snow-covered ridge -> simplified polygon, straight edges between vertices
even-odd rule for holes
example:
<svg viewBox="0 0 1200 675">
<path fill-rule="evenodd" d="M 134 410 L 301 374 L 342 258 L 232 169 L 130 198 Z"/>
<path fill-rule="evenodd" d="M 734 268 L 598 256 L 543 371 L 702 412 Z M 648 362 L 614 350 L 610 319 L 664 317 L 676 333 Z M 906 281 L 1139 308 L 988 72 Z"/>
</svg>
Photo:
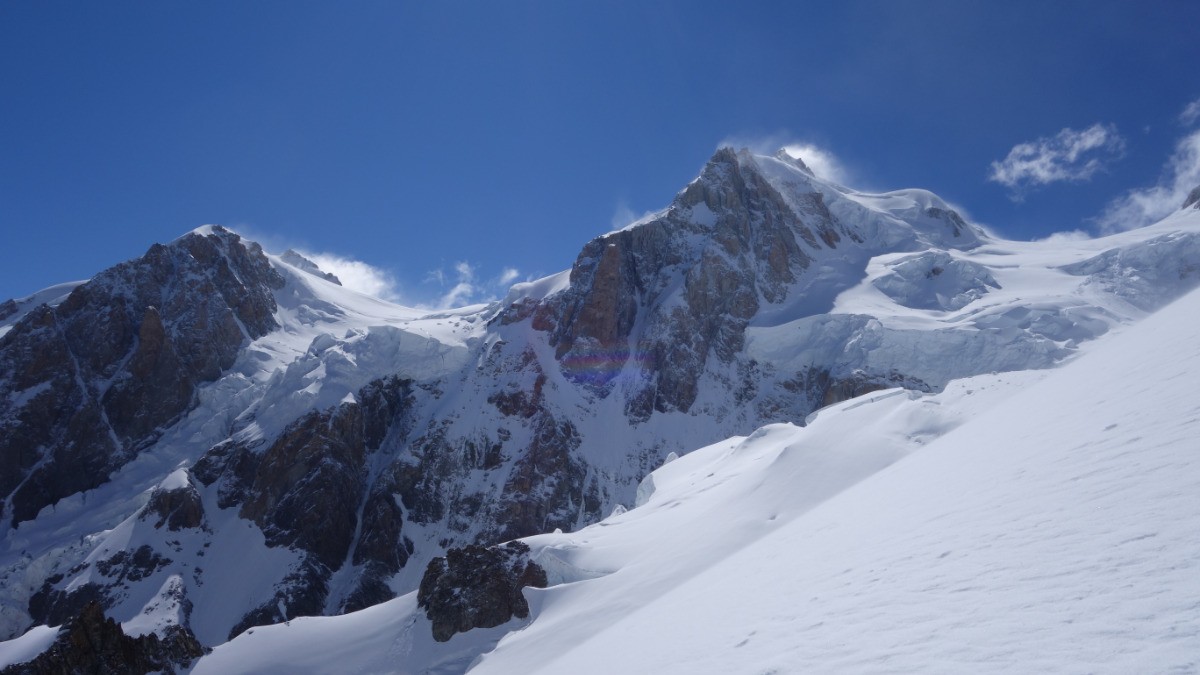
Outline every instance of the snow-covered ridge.
<svg viewBox="0 0 1200 675">
<path fill-rule="evenodd" d="M 24 298 L 14 299 L 0 305 L 0 337 L 7 333 L 12 327 L 31 310 L 44 304 L 54 307 L 62 303 L 75 288 L 87 282 L 85 281 L 77 281 L 53 285 Z"/>
</svg>

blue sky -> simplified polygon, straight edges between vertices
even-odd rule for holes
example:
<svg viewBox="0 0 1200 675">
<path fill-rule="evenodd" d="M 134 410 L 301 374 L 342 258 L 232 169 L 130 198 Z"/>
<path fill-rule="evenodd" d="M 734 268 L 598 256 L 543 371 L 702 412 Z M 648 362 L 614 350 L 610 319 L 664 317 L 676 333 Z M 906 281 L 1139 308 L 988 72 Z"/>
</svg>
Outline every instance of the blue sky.
<svg viewBox="0 0 1200 675">
<path fill-rule="evenodd" d="M 723 141 L 814 146 L 838 163 L 849 185 L 867 189 L 930 188 L 1007 237 L 1034 238 L 1059 230 L 1099 230 L 1106 217 L 1140 207 L 1130 194 L 1174 199 L 1174 183 L 1193 177 L 1191 140 L 1200 153 L 1200 116 L 1184 113 L 1200 96 L 1200 3 L 1190 2 L 629 2 L 260 2 L 5 2 L 0 12 L 0 298 L 23 296 L 56 282 L 82 278 L 205 223 L 222 223 L 261 239 L 271 250 L 291 246 L 342 258 L 340 270 L 408 303 L 466 302 L 496 293 L 500 283 L 568 268 L 584 243 L 628 216 L 665 206 Z M 344 260 L 365 262 L 356 275 Z"/>
</svg>

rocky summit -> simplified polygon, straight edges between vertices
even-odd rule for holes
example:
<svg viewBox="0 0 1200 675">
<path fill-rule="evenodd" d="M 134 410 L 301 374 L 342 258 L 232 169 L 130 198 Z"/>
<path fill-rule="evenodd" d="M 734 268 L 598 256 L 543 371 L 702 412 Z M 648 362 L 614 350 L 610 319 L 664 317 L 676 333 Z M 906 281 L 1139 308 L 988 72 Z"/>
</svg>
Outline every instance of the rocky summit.
<svg viewBox="0 0 1200 675">
<path fill-rule="evenodd" d="M 1104 238 L 1051 243 L 1006 242 L 963 218 L 952 206 L 926 190 L 862 193 L 825 180 L 786 152 L 767 156 L 723 147 L 661 211 L 585 243 L 570 270 L 512 287 L 507 296 L 483 307 L 422 312 L 361 295 L 293 250 L 276 255 L 222 227 L 206 226 L 99 274 L 49 303 L 14 299 L 0 305 L 0 514 L 6 535 L 0 555 L 0 630 L 7 639 L 102 611 L 128 629 L 163 639 L 185 630 L 208 648 L 259 627 L 305 616 L 344 614 L 414 592 L 438 642 L 529 616 L 522 588 L 546 586 L 562 571 L 534 562 L 516 538 L 581 528 L 636 504 L 642 480 L 665 460 L 772 423 L 803 425 L 821 408 L 885 388 L 935 394 L 960 377 L 1051 367 L 1073 357 L 1082 345 L 1179 297 L 1200 282 L 1200 221 L 1189 207 L 1153 226 Z"/>
</svg>

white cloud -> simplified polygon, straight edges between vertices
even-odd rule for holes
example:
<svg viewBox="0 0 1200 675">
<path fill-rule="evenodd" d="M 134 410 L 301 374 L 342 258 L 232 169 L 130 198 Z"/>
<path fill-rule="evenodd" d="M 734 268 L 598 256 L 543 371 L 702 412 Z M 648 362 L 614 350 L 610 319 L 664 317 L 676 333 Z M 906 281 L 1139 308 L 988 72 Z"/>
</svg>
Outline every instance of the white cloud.
<svg viewBox="0 0 1200 675">
<path fill-rule="evenodd" d="M 1011 189 L 1013 199 L 1019 201 L 1028 189 L 1057 182 L 1080 182 L 1088 180 L 1104 168 L 1106 163 L 1123 155 L 1125 140 L 1118 134 L 1115 125 L 1097 124 L 1082 130 L 1066 128 L 1053 137 L 1044 137 L 1014 146 L 1003 161 L 992 162 L 988 180 L 999 183 Z"/>
<path fill-rule="evenodd" d="M 1105 234 L 1143 227 L 1163 218 L 1181 207 L 1191 191 L 1200 185 L 1200 129 L 1179 140 L 1174 152 L 1164 169 L 1163 177 L 1156 186 L 1133 190 L 1109 203 L 1102 213 L 1095 220 L 1100 231 Z"/>
<path fill-rule="evenodd" d="M 449 309 L 479 303 L 493 301 L 507 292 L 512 283 L 520 278 L 520 271 L 513 267 L 503 267 L 497 276 L 481 280 L 477 267 L 467 261 L 457 261 L 449 272 L 439 267 L 427 273 L 425 283 L 439 286 L 438 295 L 432 306 L 422 305 L 417 306 L 432 309 Z"/>
<path fill-rule="evenodd" d="M 817 176 L 843 185 L 848 181 L 849 173 L 839 159 L 830 152 L 812 144 L 797 143 L 784 146 L 783 150 L 792 157 L 800 159 Z"/>
<path fill-rule="evenodd" d="M 364 262 L 329 253 L 320 253 L 300 252 L 303 256 L 311 260 L 324 271 L 331 273 L 338 277 L 344 287 L 391 302 L 401 302 L 396 279 L 387 271 Z"/>
<path fill-rule="evenodd" d="M 1179 117 L 1180 122 L 1186 126 L 1190 126 L 1196 123 L 1200 118 L 1200 97 L 1187 105 L 1182 112 Z"/>
<path fill-rule="evenodd" d="M 462 306 L 470 303 L 476 294 L 477 289 L 475 285 L 475 268 L 467 262 L 461 261 L 454 264 L 455 280 L 453 285 L 441 298 L 438 303 L 439 308 L 446 308 Z M 439 269 L 438 276 L 444 281 L 445 277 Z"/>
<path fill-rule="evenodd" d="M 519 271 L 516 268 L 506 267 L 502 271 L 496 282 L 499 286 L 507 286 L 514 282 L 520 275 Z"/>
</svg>

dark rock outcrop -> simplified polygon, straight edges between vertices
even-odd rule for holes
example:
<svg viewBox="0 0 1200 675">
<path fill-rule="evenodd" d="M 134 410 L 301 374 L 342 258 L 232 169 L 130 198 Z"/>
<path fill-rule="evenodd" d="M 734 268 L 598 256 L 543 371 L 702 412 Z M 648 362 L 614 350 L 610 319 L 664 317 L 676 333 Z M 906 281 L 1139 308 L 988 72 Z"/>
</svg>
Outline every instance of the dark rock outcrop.
<svg viewBox="0 0 1200 675">
<path fill-rule="evenodd" d="M 529 614 L 529 606 L 521 590 L 526 587 L 545 588 L 548 582 L 545 571 L 529 559 L 529 546 L 515 541 L 500 546 L 486 547 L 474 545 L 449 550 L 446 556 L 431 560 L 421 581 L 418 593 L 418 603 L 432 623 L 432 633 L 436 641 L 445 642 L 455 634 L 477 628 L 496 627 L 514 618 L 526 618 Z"/>
<path fill-rule="evenodd" d="M 118 623 L 106 617 L 99 603 L 91 602 L 84 606 L 78 616 L 65 625 L 52 646 L 30 662 L 13 665 L 0 672 L 4 675 L 58 675 L 67 673 L 104 675 L 131 674 L 141 675 L 152 672 L 175 673 L 177 667 L 188 667 L 191 661 L 205 654 L 203 648 L 187 628 L 179 626 L 171 626 L 163 639 L 154 633 L 133 638 L 125 635 Z"/>
<path fill-rule="evenodd" d="M 196 386 L 216 379 L 233 364 L 243 344 L 275 328 L 273 291 L 285 283 L 258 246 L 222 228 L 212 227 L 205 234 L 191 233 L 168 245 L 153 245 L 143 257 L 112 267 L 76 289 L 57 307 L 35 307 L 0 338 L 0 398 L 17 402 L 0 412 L 0 498 L 11 498 L 13 525 L 34 518 L 41 508 L 77 492 L 95 487 L 157 438 L 160 431 L 193 407 Z"/>
<path fill-rule="evenodd" d="M 40 589 L 31 596 L 28 607 L 29 613 L 35 623 L 45 625 L 59 625 L 76 615 L 89 603 L 98 602 L 106 605 L 115 599 L 122 598 L 126 586 L 146 579 L 170 565 L 172 561 L 161 554 L 148 545 L 143 545 L 135 549 L 117 551 L 110 556 L 95 562 L 92 579 L 82 584 L 71 584 L 71 579 L 59 574 L 46 579 Z M 71 570 L 72 575 L 85 570 L 88 565 L 82 564 Z"/>
<path fill-rule="evenodd" d="M 184 529 L 199 528 L 204 525 L 204 512 L 201 496 L 194 486 L 188 485 L 168 490 L 159 488 L 153 491 L 141 517 L 145 520 L 155 519 L 155 528 L 161 528 L 165 525 L 170 532 Z"/>
<path fill-rule="evenodd" d="M 502 496 L 495 508 L 495 540 L 501 541 L 551 531 L 556 528 L 572 529 L 578 518 L 578 505 L 582 500 L 587 468 L 573 453 L 581 443 L 579 433 L 571 422 L 557 419 L 547 413 L 541 413 L 535 421 L 533 439 L 523 454 L 515 463 L 504 485 Z M 590 504 L 595 511 L 588 518 L 598 520 L 600 504 Z"/>
</svg>

